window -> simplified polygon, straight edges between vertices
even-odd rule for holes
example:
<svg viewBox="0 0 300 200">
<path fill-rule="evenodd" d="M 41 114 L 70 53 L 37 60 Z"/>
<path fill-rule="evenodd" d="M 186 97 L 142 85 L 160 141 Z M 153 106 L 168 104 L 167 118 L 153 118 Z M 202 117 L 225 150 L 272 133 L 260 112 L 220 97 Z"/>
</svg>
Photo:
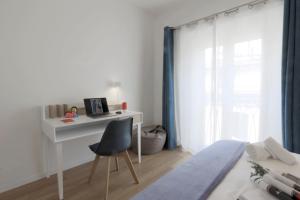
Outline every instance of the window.
<svg viewBox="0 0 300 200">
<path fill-rule="evenodd" d="M 182 146 L 192 152 L 196 152 L 216 141 L 222 139 L 234 139 L 252 142 L 258 141 L 271 136 L 281 141 L 281 99 L 277 98 L 280 94 L 281 53 L 283 6 L 281 1 L 274 0 L 264 5 L 260 5 L 251 9 L 243 8 L 237 13 L 227 16 L 218 16 L 213 22 L 201 21 L 197 24 L 183 27 L 175 32 L 175 94 L 177 130 L 180 135 Z"/>
</svg>

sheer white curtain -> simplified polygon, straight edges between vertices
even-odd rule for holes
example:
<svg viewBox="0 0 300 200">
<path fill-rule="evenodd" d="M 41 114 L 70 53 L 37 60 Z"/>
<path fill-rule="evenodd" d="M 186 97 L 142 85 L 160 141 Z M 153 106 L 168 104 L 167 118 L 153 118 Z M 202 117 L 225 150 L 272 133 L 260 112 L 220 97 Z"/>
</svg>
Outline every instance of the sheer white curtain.
<svg viewBox="0 0 300 200">
<path fill-rule="evenodd" d="M 220 139 L 234 139 L 252 142 L 259 141 L 269 136 L 281 141 L 281 60 L 283 5 L 282 1 L 273 0 L 265 5 L 258 5 L 250 9 L 246 7 L 226 16 L 219 16 L 211 20 L 201 21 L 196 24 L 185 26 L 175 32 L 175 90 L 176 120 L 179 142 L 186 149 L 194 153 Z"/>
</svg>

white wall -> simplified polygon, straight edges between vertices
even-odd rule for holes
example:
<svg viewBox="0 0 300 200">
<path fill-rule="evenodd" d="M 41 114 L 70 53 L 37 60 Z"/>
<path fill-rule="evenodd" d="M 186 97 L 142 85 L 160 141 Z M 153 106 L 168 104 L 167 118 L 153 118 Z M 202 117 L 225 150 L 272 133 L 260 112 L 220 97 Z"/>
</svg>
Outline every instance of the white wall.
<svg viewBox="0 0 300 200">
<path fill-rule="evenodd" d="M 109 80 L 121 81 L 123 98 L 129 103 L 129 109 L 143 111 L 145 119 L 145 124 L 151 124 L 153 120 L 153 95 L 152 46 L 153 18 L 145 12 L 122 1 L 111 0 L 0 0 L 0 130 L 0 192 L 39 178 L 43 175 L 42 164 L 42 150 L 39 106 L 43 104 L 66 103 L 80 102 L 85 97 L 110 96 L 108 85 Z M 93 154 L 88 150 L 88 145 L 96 141 L 95 137 L 65 143 L 64 148 L 65 168 L 71 167 L 93 158 Z M 51 150 L 52 158 L 50 164 L 53 171 L 55 164 L 54 150 L 52 146 Z"/>
<path fill-rule="evenodd" d="M 154 47 L 154 88 L 154 123 L 161 123 L 162 103 L 162 86 L 163 64 L 163 30 L 164 26 L 177 26 L 196 19 L 208 16 L 217 12 L 232 8 L 234 7 L 251 1 L 252 0 L 192 0 L 188 1 L 183 1 L 178 3 L 172 7 L 170 7 L 155 20 Z"/>
</svg>

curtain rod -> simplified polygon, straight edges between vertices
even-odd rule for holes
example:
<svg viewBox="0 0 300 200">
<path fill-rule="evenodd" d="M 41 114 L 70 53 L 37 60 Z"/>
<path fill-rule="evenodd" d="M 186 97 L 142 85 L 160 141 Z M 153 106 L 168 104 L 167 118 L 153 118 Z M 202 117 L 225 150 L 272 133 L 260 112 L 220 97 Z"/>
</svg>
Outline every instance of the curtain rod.
<svg viewBox="0 0 300 200">
<path fill-rule="evenodd" d="M 198 22 L 202 20 L 208 20 L 213 18 L 221 14 L 229 15 L 229 14 L 233 12 L 237 12 L 239 9 L 239 8 L 247 6 L 251 9 L 252 8 L 256 5 L 261 4 L 265 4 L 270 0 L 257 0 L 253 1 L 239 5 L 240 6 L 233 7 L 233 8 L 221 11 L 208 16 L 200 18 L 197 19 L 180 25 L 173 27 L 174 30 L 178 29 L 183 26 L 193 24 Z"/>
</svg>

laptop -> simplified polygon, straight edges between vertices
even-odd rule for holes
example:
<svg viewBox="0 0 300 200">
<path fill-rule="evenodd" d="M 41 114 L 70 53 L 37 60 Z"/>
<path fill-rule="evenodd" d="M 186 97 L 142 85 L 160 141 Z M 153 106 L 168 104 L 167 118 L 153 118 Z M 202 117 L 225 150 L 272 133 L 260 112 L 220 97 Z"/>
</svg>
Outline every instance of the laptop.
<svg viewBox="0 0 300 200">
<path fill-rule="evenodd" d="M 106 98 L 86 98 L 85 100 L 84 98 L 84 103 L 86 111 L 87 116 L 94 118 L 104 116 L 110 115 L 110 114 Z"/>
</svg>

